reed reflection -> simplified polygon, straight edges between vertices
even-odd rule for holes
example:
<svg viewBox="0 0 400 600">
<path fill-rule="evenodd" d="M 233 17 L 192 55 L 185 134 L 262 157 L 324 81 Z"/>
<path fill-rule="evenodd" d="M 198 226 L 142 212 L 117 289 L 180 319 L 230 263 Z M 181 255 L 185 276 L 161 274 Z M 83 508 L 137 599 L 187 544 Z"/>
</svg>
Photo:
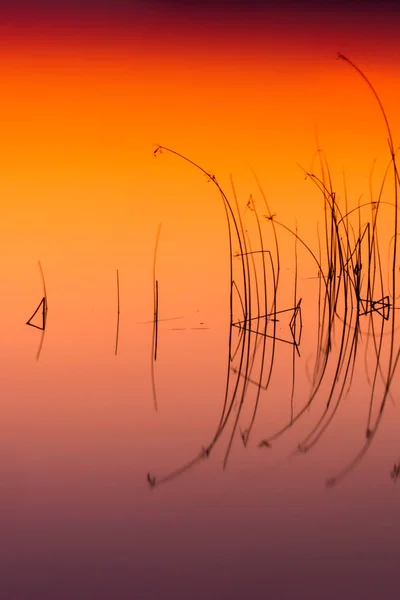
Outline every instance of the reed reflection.
<svg viewBox="0 0 400 600">
<path fill-rule="evenodd" d="M 159 146 L 154 154 L 170 154 L 194 168 L 212 184 L 224 206 L 228 234 L 230 285 L 229 305 L 230 317 L 227 347 L 225 391 L 220 416 L 210 440 L 195 456 L 173 471 L 161 476 L 148 473 L 147 478 L 152 488 L 171 481 L 210 456 L 223 434 L 227 434 L 228 440 L 223 460 L 223 469 L 227 466 L 236 434 L 240 434 L 244 448 L 249 444 L 261 401 L 268 401 L 272 376 L 276 369 L 276 348 L 282 344 L 292 346 L 291 359 L 287 367 L 291 380 L 289 398 L 290 416 L 282 427 L 259 440 L 258 447 L 269 449 L 304 416 L 313 403 L 318 400 L 323 403 L 322 414 L 299 443 L 295 453 L 306 453 L 315 447 L 333 421 L 352 387 L 357 368 L 363 368 L 369 387 L 365 428 L 365 440 L 358 452 L 337 474 L 326 481 L 328 487 L 336 485 L 358 465 L 368 451 L 378 431 L 388 399 L 393 399 L 390 391 L 400 355 L 400 344 L 397 338 L 396 299 L 399 295 L 398 274 L 398 196 L 400 183 L 396 160 L 396 153 L 388 120 L 378 95 L 368 78 L 352 61 L 339 53 L 338 58 L 355 70 L 375 97 L 387 131 L 390 159 L 376 199 L 370 189 L 370 200 L 350 209 L 345 181 L 343 202 L 338 197 L 326 157 L 319 147 L 316 154 L 319 174 L 303 169 L 304 175 L 319 192 L 324 212 L 324 221 L 318 226 L 317 249 L 299 234 L 297 228 L 290 228 L 274 214 L 256 176 L 254 177 L 261 197 L 256 201 L 252 195 L 246 202 L 239 202 L 232 178 L 230 199 L 214 175 L 192 160 L 172 149 Z M 301 286 L 299 279 L 299 248 L 315 266 L 318 291 L 315 301 L 316 331 L 314 365 L 310 372 L 310 388 L 306 401 L 300 409 L 295 408 L 296 381 L 303 329 Z M 280 285 L 282 276 L 282 239 L 286 245 L 289 238 L 293 244 L 294 265 L 291 298 L 282 298 Z M 383 212 L 389 210 L 392 215 L 392 232 L 382 234 Z M 395 464 L 390 476 L 395 481 L 400 474 L 400 466 Z M 243 413 L 249 403 L 251 407 L 249 420 Z M 391 201 L 382 200 L 384 191 L 390 193 Z M 385 262 L 385 254 L 389 252 L 389 262 Z"/>
<path fill-rule="evenodd" d="M 47 296 L 46 285 L 43 270 L 40 261 L 38 261 L 39 270 L 41 275 L 43 291 L 43 296 L 39 304 L 34 312 L 31 316 L 26 323 L 26 325 L 33 327 L 42 331 L 36 356 L 36 360 L 39 360 L 44 340 L 46 328 L 47 320 L 47 313 L 48 309 Z M 35 319 L 36 315 L 40 315 L 39 320 Z"/>
</svg>

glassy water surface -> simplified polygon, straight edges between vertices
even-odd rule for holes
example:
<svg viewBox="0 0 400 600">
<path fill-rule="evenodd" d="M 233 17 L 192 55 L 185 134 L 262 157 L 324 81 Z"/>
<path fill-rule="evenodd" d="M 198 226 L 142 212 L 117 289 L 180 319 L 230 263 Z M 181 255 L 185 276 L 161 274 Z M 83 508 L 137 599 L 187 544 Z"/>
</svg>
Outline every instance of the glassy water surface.
<svg viewBox="0 0 400 600">
<path fill-rule="evenodd" d="M 184 60 L 173 45 L 156 57 L 144 37 L 145 56 L 122 44 L 109 47 L 101 38 L 88 49 L 81 40 L 60 44 L 50 40 L 51 54 L 36 40 L 29 53 L 11 42 L 2 56 L 5 75 L 3 103 L 7 119 L 2 152 L 1 207 L 1 260 L 3 316 L 0 370 L 2 392 L 0 428 L 1 600 L 45 599 L 264 598 L 395 598 L 400 528 L 399 495 L 398 330 L 399 266 L 397 208 L 399 186 L 395 150 L 399 138 L 397 61 L 383 63 L 365 50 L 349 60 L 334 61 L 328 41 L 319 59 L 310 60 L 311 47 L 303 44 L 301 58 L 291 49 L 278 65 L 252 48 L 234 63 L 219 46 L 211 69 L 196 37 Z M 375 96 L 357 67 L 370 79 L 386 111 L 384 116 Z"/>
</svg>

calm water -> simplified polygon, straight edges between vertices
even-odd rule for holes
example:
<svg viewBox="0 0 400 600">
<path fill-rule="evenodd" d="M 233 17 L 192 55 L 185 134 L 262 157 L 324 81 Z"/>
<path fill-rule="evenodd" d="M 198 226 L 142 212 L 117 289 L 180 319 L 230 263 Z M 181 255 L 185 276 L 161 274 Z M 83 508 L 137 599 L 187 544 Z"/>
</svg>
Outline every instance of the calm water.
<svg viewBox="0 0 400 600">
<path fill-rule="evenodd" d="M 268 390 L 261 390 L 258 411 L 245 449 L 241 436 L 251 421 L 258 388 L 252 384 L 232 401 L 236 371 L 232 371 L 228 403 L 233 402 L 230 418 L 210 454 L 179 473 L 212 442 L 220 420 L 225 392 L 229 327 L 229 251 L 198 261 L 194 270 L 190 262 L 198 255 L 188 241 L 184 263 L 168 263 L 168 220 L 161 229 L 156 268 L 159 285 L 159 310 L 157 361 L 152 358 L 153 311 L 152 268 L 156 223 L 147 256 L 140 257 L 147 275 L 146 285 L 137 281 L 133 268 L 119 269 L 121 309 L 118 354 L 114 355 L 117 316 L 116 273 L 105 269 L 90 270 L 89 261 L 63 280 L 49 255 L 46 277 L 48 304 L 46 331 L 39 361 L 34 361 L 42 332 L 24 325 L 41 297 L 40 271 L 33 261 L 8 274 L 5 317 L 8 335 L 2 345 L 1 461 L 2 598 L 200 598 L 231 598 L 265 596 L 276 598 L 395 598 L 400 523 L 398 486 L 389 474 L 399 459 L 397 386 L 395 382 L 376 436 L 361 463 L 333 488 L 326 488 L 326 479 L 340 473 L 364 445 L 370 386 L 365 373 L 371 374 L 374 356 L 364 337 L 360 339 L 352 384 L 332 422 L 316 445 L 305 456 L 295 450 L 313 429 L 324 410 L 334 376 L 339 351 L 340 321 L 336 325 L 330 361 L 317 396 L 304 415 L 268 447 L 258 445 L 290 423 L 293 355 L 296 369 L 293 403 L 294 416 L 308 403 L 316 357 L 318 282 L 314 268 L 299 248 L 298 297 L 302 297 L 302 336 L 296 353 L 289 323 L 294 311 L 274 315 L 280 320 L 268 322 L 263 384 L 270 370 L 272 347 L 275 343 L 274 363 Z M 279 300 L 280 311 L 293 306 L 293 239 L 281 258 L 284 287 Z M 259 345 L 250 376 L 258 381 L 263 336 L 252 334 Z M 241 349 L 239 328 L 233 328 L 232 347 L 240 349 L 231 364 L 237 367 Z M 223 465 L 235 419 L 241 413 L 225 470 Z M 271 226 L 265 223 L 266 239 L 272 249 Z M 152 362 L 158 409 L 154 410 Z M 236 296 L 233 310 L 240 320 L 240 304 Z M 253 299 L 253 315 L 262 314 Z M 206 284 L 214 269 L 214 285 Z M 222 220 L 220 236 L 227 240 Z M 386 349 L 381 364 L 388 363 Z M 264 331 L 264 319 L 257 326 Z"/>
<path fill-rule="evenodd" d="M 395 477 L 400 459 L 397 355 L 400 347 L 398 306 L 400 294 L 393 165 L 379 194 L 391 158 L 388 132 L 375 98 L 355 69 L 334 59 L 339 41 L 374 82 L 390 118 L 395 148 L 400 132 L 398 116 L 398 58 L 386 46 L 358 45 L 354 32 L 324 38 L 319 46 L 304 34 L 298 48 L 276 35 L 281 54 L 272 61 L 273 40 L 249 36 L 244 54 L 232 38 L 214 40 L 207 54 L 200 29 L 192 40 L 165 35 L 162 53 L 150 37 L 131 41 L 32 39 L 23 46 L 10 39 L 0 50 L 4 74 L 0 223 L 2 292 L 0 440 L 0 600 L 150 600 L 161 598 L 184 600 L 262 598 L 283 599 L 396 599 L 400 545 L 400 481 Z M 159 142 L 195 161 L 205 172 L 167 150 L 152 156 Z M 46 300 L 32 321 L 39 329 L 25 325 L 44 296 Z M 115 355 L 118 309 L 117 268 L 120 305 L 118 347 Z"/>
</svg>

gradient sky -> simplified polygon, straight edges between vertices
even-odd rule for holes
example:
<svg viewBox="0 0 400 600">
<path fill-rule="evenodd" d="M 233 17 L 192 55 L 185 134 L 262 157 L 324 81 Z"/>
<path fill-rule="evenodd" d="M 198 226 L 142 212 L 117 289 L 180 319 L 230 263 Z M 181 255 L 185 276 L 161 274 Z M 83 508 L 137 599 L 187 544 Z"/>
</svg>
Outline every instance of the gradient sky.
<svg viewBox="0 0 400 600">
<path fill-rule="evenodd" d="M 91 26 L 102 27 L 106 30 L 115 27 L 130 29 L 139 25 L 147 28 L 162 26 L 172 31 L 175 27 L 192 31 L 200 28 L 204 34 L 217 29 L 222 33 L 230 26 L 242 31 L 251 24 L 253 33 L 258 29 L 278 28 L 300 34 L 313 28 L 324 27 L 326 34 L 340 27 L 353 28 L 353 36 L 359 40 L 360 33 L 368 31 L 372 34 L 385 36 L 396 27 L 400 11 L 394 2 L 335 2 L 323 3 L 315 1 L 298 2 L 286 0 L 282 2 L 227 2 L 209 1 L 197 2 L 193 1 L 185 2 L 157 0 L 131 2 L 118 0 L 113 1 L 51 2 L 31 2 L 18 0 L 12 3 L 1 2 L 1 24 L 3 29 L 23 24 L 28 25 L 33 28 L 43 26 L 56 26 L 62 29 L 82 29 L 87 33 Z"/>
</svg>

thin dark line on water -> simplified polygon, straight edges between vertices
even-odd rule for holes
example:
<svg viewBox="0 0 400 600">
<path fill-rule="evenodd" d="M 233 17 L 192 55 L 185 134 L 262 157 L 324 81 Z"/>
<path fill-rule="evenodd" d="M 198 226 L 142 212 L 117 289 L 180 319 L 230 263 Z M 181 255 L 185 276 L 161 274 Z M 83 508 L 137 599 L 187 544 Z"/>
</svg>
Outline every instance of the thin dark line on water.
<svg viewBox="0 0 400 600">
<path fill-rule="evenodd" d="M 163 318 L 163 319 L 158 318 L 158 323 L 168 321 L 183 319 L 184 317 L 182 316 L 180 316 L 178 317 Z M 154 324 L 155 321 L 154 318 L 152 320 L 143 322 L 139 322 L 136 324 Z"/>
<path fill-rule="evenodd" d="M 38 259 L 38 264 L 41 275 L 43 290 L 43 296 L 38 306 L 32 315 L 26 323 L 27 325 L 38 329 L 42 331 L 42 334 L 39 343 L 38 349 L 36 355 L 36 360 L 39 360 L 43 345 L 46 327 L 47 321 L 47 314 L 48 310 L 47 295 L 46 286 L 43 269 L 40 261 Z M 39 311 L 42 307 L 42 322 L 41 326 L 36 325 L 31 322 L 35 316 Z"/>
<path fill-rule="evenodd" d="M 296 369 L 296 350 L 298 353 L 298 348 L 296 343 L 297 323 L 297 312 L 295 308 L 295 312 L 293 316 L 294 320 L 293 325 L 291 320 L 291 329 L 295 344 L 294 342 L 292 353 L 292 384 L 290 402 L 290 419 L 293 423 L 294 411 L 294 397 L 295 391 Z M 295 236 L 295 279 L 293 295 L 293 302 L 295 307 L 297 307 L 297 296 L 298 274 L 297 238 Z M 297 223 L 296 225 L 296 235 L 297 233 Z"/>
<path fill-rule="evenodd" d="M 117 356 L 118 350 L 119 337 L 120 317 L 120 295 L 119 276 L 119 272 L 117 268 L 116 272 L 116 276 L 117 298 L 117 317 L 116 330 L 115 351 L 114 350 L 115 356 Z"/>
<path fill-rule="evenodd" d="M 160 223 L 157 230 L 153 260 L 153 313 L 154 317 L 153 324 L 153 329 L 151 353 L 151 374 L 153 398 L 153 402 L 155 411 L 158 411 L 158 405 L 155 381 L 155 362 L 157 358 L 158 342 L 158 332 L 159 310 L 159 290 L 158 281 L 156 278 L 156 266 L 158 246 L 161 229 L 161 223 Z"/>
<path fill-rule="evenodd" d="M 158 318 L 159 296 L 159 287 L 158 280 L 156 280 L 155 285 L 155 291 L 156 289 L 155 298 L 155 316 L 154 320 L 155 332 L 154 353 L 154 361 L 158 360 L 157 359 L 158 339 Z"/>
</svg>

